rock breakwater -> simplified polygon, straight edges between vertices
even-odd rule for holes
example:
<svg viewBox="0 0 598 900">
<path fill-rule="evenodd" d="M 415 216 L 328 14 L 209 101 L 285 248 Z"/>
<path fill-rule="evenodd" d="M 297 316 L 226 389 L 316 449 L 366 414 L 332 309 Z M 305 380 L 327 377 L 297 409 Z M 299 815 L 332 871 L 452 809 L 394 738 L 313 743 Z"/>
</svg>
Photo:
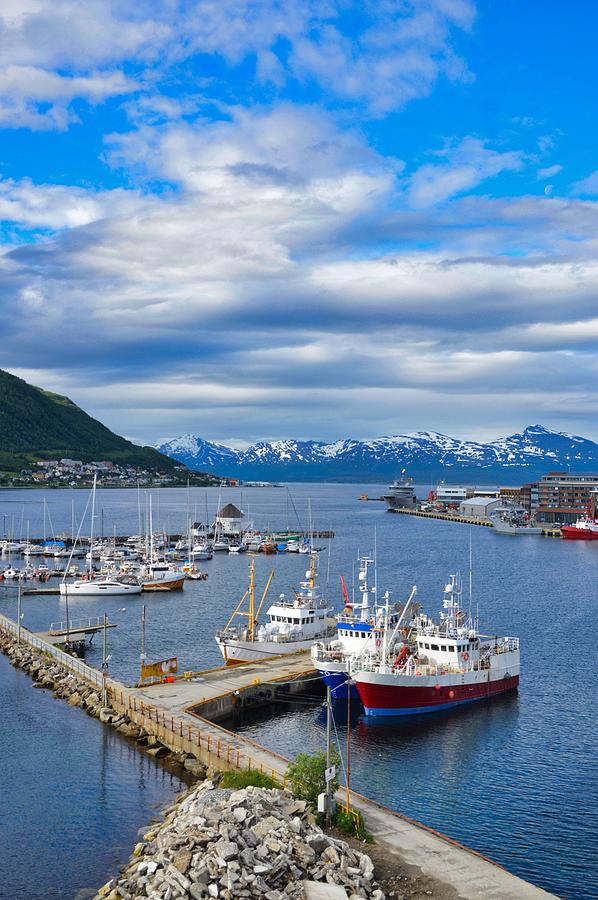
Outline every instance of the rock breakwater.
<svg viewBox="0 0 598 900">
<path fill-rule="evenodd" d="M 94 685 L 70 671 L 54 658 L 36 650 L 24 643 L 19 643 L 14 636 L 0 629 L 0 649 L 9 659 L 13 665 L 24 670 L 32 677 L 35 687 L 51 690 L 55 697 L 65 700 L 69 705 L 79 707 L 104 724 L 110 725 L 122 735 L 136 742 L 140 750 L 173 766 L 189 780 L 202 779 L 206 776 L 206 766 L 191 754 L 173 751 L 161 743 L 152 733 L 136 723 L 124 712 L 120 712 L 102 702 L 101 687 Z"/>
<path fill-rule="evenodd" d="M 374 879 L 374 866 L 369 856 L 326 834 L 317 826 L 307 804 L 283 790 L 249 787 L 239 790 L 219 788 L 215 781 L 208 780 L 180 797 L 167 811 L 164 822 L 150 830 L 136 847 L 130 861 L 120 876 L 104 885 L 96 897 L 111 900 L 147 897 L 153 900 L 220 898 L 263 898 L 269 900 L 306 897 L 306 882 L 315 882 L 336 887 L 339 896 L 385 900 Z"/>
</svg>

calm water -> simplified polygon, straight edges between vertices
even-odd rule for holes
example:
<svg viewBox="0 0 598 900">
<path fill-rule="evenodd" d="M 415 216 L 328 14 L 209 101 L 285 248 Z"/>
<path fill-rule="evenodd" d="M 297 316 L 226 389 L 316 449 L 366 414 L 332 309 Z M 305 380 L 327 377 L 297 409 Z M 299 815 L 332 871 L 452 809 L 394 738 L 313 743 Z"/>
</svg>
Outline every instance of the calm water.
<svg viewBox="0 0 598 900">
<path fill-rule="evenodd" d="M 3 714 L 0 735 L 0 757 L 2 761 L 2 781 L 0 811 L 0 896 L 14 900 L 47 900 L 90 897 L 128 859 L 139 828 L 151 821 L 182 786 L 180 781 L 142 754 L 120 736 L 80 710 L 54 699 L 49 692 L 34 689 L 28 675 L 13 668 L 5 657 L 0 654 L 0 702 Z"/>
<path fill-rule="evenodd" d="M 377 542 L 379 591 L 390 590 L 393 599 L 405 599 L 415 582 L 423 607 L 436 615 L 447 575 L 461 569 L 467 578 L 470 532 L 474 559 L 474 595 L 483 629 L 521 636 L 523 673 L 519 694 L 449 714 L 399 723 L 370 723 L 357 717 L 352 727 L 352 783 L 355 788 L 480 850 L 515 872 L 567 898 L 598 897 L 598 770 L 595 734 L 598 629 L 596 613 L 598 547 L 543 538 L 508 538 L 487 529 L 385 514 L 383 504 L 356 501 L 362 490 L 374 497 L 381 489 L 371 485 L 293 485 L 291 501 L 284 489 L 225 490 L 221 500 L 248 507 L 257 527 L 292 527 L 305 522 L 308 496 L 312 499 L 316 527 L 334 529 L 337 535 L 321 558 L 321 581 L 340 607 L 339 573 L 350 583 L 354 558 Z M 146 595 L 148 656 L 178 655 L 183 668 L 199 668 L 220 663 L 213 632 L 223 624 L 245 588 L 248 559 L 219 555 L 201 565 L 209 572 L 209 581 L 188 584 L 182 595 Z M 71 616 L 108 613 L 118 626 L 110 635 L 111 673 L 130 682 L 138 676 L 140 599 L 127 598 L 126 604 L 80 598 L 72 603 Z M 242 726 L 254 739 L 290 756 L 300 747 L 323 748 L 325 726 L 319 708 L 282 708 L 277 719 Z M 121 742 L 108 740 L 98 724 L 55 701 L 51 707 L 54 717 L 79 714 L 74 728 L 84 751 L 95 757 L 89 799 L 78 794 L 82 818 L 93 818 L 100 783 L 122 771 Z M 139 530 L 136 492 L 105 490 L 97 492 L 106 534 Z M 28 519 L 31 535 L 41 533 L 43 522 L 42 496 L 29 492 L 1 492 L 0 511 L 14 535 Z M 256 559 L 258 584 L 263 583 L 271 567 L 277 569 L 271 593 L 288 592 L 304 572 L 305 558 L 291 555 Z M 166 489 L 154 495 L 154 512 L 170 531 L 183 530 L 188 502 L 186 490 Z M 34 631 L 65 615 L 59 597 L 24 599 L 24 623 Z M 59 491 L 48 494 L 48 509 L 55 532 L 71 527 L 71 497 L 75 497 L 78 516 L 88 498 L 80 492 Z M 50 750 L 43 739 L 34 749 L 24 737 L 22 753 L 39 778 L 43 794 Z M 190 511 L 203 519 L 206 496 L 212 516 L 217 502 L 216 490 L 191 490 Z M 120 791 L 134 819 L 144 758 L 140 756 L 135 776 Z M 25 730 L 28 707 L 23 701 L 9 720 L 13 735 Z M 15 614 L 15 588 L 0 589 L 0 612 Z M 115 842 L 97 828 L 96 852 L 108 860 Z M 61 836 L 54 849 L 61 861 L 68 859 L 71 842 Z M 11 842 L 16 858 L 29 852 L 25 842 Z M 337 726 L 344 750 L 346 723 L 339 712 Z M 20 815 L 20 804 L 10 800 L 9 817 Z M 15 772 L 12 777 L 18 789 L 28 782 Z M 87 657 L 92 664 L 99 662 L 99 646 Z M 140 803 L 137 828 L 147 817 Z"/>
</svg>

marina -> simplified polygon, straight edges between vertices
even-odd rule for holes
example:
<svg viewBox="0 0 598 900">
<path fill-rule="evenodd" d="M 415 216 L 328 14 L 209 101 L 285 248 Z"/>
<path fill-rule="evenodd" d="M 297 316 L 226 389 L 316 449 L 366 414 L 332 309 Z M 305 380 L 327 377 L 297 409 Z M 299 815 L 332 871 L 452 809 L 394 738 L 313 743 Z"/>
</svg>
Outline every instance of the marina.
<svg viewBox="0 0 598 900">
<path fill-rule="evenodd" d="M 458 567 L 465 577 L 469 567 L 469 532 L 473 547 L 473 584 L 484 631 L 490 622 L 499 634 L 517 634 L 522 640 L 523 668 L 519 694 L 409 724 L 369 722 L 353 703 L 351 735 L 351 789 L 409 819 L 413 819 L 487 856 L 521 877 L 559 895 L 591 898 L 594 885 L 582 862 L 594 845 L 593 812 L 588 807 L 581 818 L 570 794 L 562 795 L 559 840 L 567 843 L 567 861 L 557 863 L 551 849 L 556 836 L 545 816 L 561 784 L 577 785 L 576 793 L 591 794 L 591 734 L 570 703 L 571 687 L 581 676 L 577 659 L 556 666 L 548 685 L 540 660 L 554 638 L 548 604 L 559 603 L 557 587 L 549 577 L 553 566 L 566 567 L 573 604 L 562 627 L 584 621 L 593 602 L 590 589 L 596 565 L 590 546 L 540 541 L 507 541 L 486 528 L 453 529 L 444 522 L 386 516 L 377 504 L 356 504 L 354 486 L 325 485 L 297 488 L 299 508 L 306 508 L 308 497 L 336 536 L 330 547 L 320 552 L 319 569 L 322 594 L 340 615 L 346 604 L 338 577 L 342 573 L 355 614 L 359 613 L 357 553 L 373 549 L 376 532 L 378 585 L 390 591 L 392 601 L 405 603 L 417 582 L 417 599 L 429 613 L 436 609 L 438 593 L 447 573 Z M 164 723 L 170 718 L 191 724 L 197 703 L 232 704 L 227 684 L 257 700 L 210 724 L 210 745 L 234 729 L 230 742 L 241 735 L 273 754 L 289 758 L 301 747 L 315 750 L 322 747 L 326 729 L 321 715 L 322 693 L 297 688 L 297 694 L 276 694 L 259 671 L 241 676 L 242 665 L 226 668 L 213 636 L 223 628 L 247 586 L 249 556 L 217 554 L 201 565 L 210 573 L 207 581 L 186 581 L 183 592 L 127 598 L 75 598 L 69 605 L 74 620 L 106 614 L 117 627 L 109 631 L 110 675 L 147 707 L 164 709 Z M 275 558 L 259 553 L 254 558 L 259 597 L 271 570 L 275 568 L 271 591 L 289 596 L 305 575 L 307 556 L 287 553 Z M 140 615 L 142 603 L 147 608 L 146 651 L 149 660 L 178 657 L 178 674 L 173 682 L 132 688 L 139 680 Z M 59 595 L 23 595 L 23 626 L 36 633 L 47 632 L 51 622 L 64 621 L 64 599 Z M 101 493 L 106 515 L 127 523 L 120 533 L 138 533 L 130 492 Z M 260 519 L 276 525 L 280 510 L 280 491 L 261 490 Z M 9 617 L 16 618 L 17 581 L 0 586 L 1 610 Z M 161 515 L 174 517 L 185 491 L 160 494 Z M 86 662 L 101 671 L 102 640 L 86 648 Z M 59 522 L 60 503 L 69 517 L 70 496 L 53 498 L 52 516 Z M 588 654 L 596 637 L 591 624 L 582 632 L 582 650 Z M 341 748 L 347 737 L 346 720 L 340 710 L 335 717 Z M 525 840 L 512 840 L 521 818 L 528 823 Z M 551 730 L 553 752 L 543 741 L 543 729 Z M 494 799 L 486 815 L 483 798 L 489 790 Z M 298 681 L 291 671 L 281 671 L 282 681 Z M 468 803 L 458 787 L 466 777 Z M 305 656 L 304 675 L 310 671 L 309 654 Z M 545 823 L 541 829 L 532 826 L 538 816 Z M 259 694 L 273 690 L 270 700 Z"/>
</svg>

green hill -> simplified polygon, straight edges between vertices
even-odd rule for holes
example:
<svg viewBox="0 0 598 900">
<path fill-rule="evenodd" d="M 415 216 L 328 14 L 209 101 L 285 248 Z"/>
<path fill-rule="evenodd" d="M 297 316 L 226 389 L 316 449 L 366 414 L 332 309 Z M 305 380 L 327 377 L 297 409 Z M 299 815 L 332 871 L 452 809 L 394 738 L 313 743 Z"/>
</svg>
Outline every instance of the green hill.
<svg viewBox="0 0 598 900">
<path fill-rule="evenodd" d="M 154 471 L 170 472 L 177 466 L 177 462 L 149 447 L 140 447 L 117 435 L 86 413 L 67 398 L 30 385 L 21 379 L 0 369 L 0 469 L 7 471 L 19 471 L 42 459 L 74 458 L 87 462 L 105 460 L 124 465 L 128 464 Z"/>
</svg>

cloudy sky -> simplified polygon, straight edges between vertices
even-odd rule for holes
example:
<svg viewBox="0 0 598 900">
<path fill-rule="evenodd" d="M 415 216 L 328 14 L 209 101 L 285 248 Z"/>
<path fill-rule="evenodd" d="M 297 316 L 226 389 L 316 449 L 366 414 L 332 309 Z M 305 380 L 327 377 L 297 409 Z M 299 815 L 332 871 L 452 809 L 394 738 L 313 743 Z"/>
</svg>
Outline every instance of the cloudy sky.
<svg viewBox="0 0 598 900">
<path fill-rule="evenodd" d="M 269 0 L 113 0 L 4 0 L 0 8 L 0 366 L 44 387 L 67 394 L 117 432 L 147 443 L 187 432 L 240 445 L 257 439 L 366 437 L 423 429 L 482 439 L 499 436 L 533 422 L 598 438 L 598 165 L 596 117 L 596 20 L 593 0 L 565 4 L 554 0 Z"/>
</svg>

